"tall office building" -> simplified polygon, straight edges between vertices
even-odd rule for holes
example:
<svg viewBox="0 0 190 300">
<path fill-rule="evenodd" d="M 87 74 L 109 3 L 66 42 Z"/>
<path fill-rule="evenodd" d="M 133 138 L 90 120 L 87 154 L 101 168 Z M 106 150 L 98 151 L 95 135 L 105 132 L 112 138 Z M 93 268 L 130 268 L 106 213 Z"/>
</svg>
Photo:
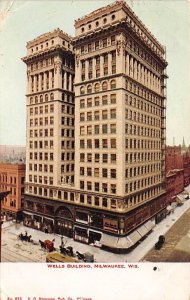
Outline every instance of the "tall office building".
<svg viewBox="0 0 190 300">
<path fill-rule="evenodd" d="M 99 9 L 80 19 L 75 22 L 76 35 L 72 40 L 70 49 L 63 47 L 61 37 L 66 35 L 57 31 L 40 37 L 28 44 L 28 55 L 24 60 L 28 66 L 29 91 L 27 96 L 28 106 L 27 180 L 28 186 L 25 204 L 25 211 L 29 214 L 36 209 L 43 220 L 50 219 L 53 231 L 70 236 L 77 240 L 87 243 L 95 243 L 99 242 L 105 247 L 116 249 L 127 249 L 133 246 L 153 228 L 154 224 L 162 219 L 165 215 L 165 139 L 166 71 L 165 49 L 148 30 L 124 1 L 118 1 L 110 5 Z M 73 96 L 71 87 L 73 71 L 69 69 L 62 62 L 66 54 L 70 68 L 73 64 L 72 44 L 75 52 L 75 126 L 69 122 L 66 129 L 64 122 L 63 130 L 75 130 L 75 150 L 71 147 L 70 151 L 61 147 L 65 140 L 60 133 L 61 120 L 65 117 L 61 113 L 66 98 L 68 108 L 74 104 L 64 96 Z M 43 122 L 52 117 L 54 123 L 49 127 L 35 122 L 40 122 L 40 106 L 41 106 Z M 71 74 L 71 83 L 64 89 L 65 80 L 63 75 L 65 70 Z M 52 82 L 53 77 L 54 87 L 44 87 L 44 91 L 40 90 L 41 82 Z M 64 169 L 69 161 L 64 162 L 63 157 L 67 157 L 67 150 L 71 161 L 71 169 Z M 32 217 L 28 214 L 28 221 L 40 225 L 33 213 Z M 49 75 L 38 76 L 43 70 L 47 60 L 47 70 Z M 51 116 L 50 105 L 55 105 Z M 43 109 L 47 106 L 48 111 L 44 113 Z M 58 35 L 56 43 L 56 37 L 52 38 L 53 34 Z M 72 159 L 75 151 L 75 164 Z M 75 184 L 69 185 L 68 179 Z M 46 93 L 48 95 L 47 104 L 45 98 Z M 46 43 L 48 43 L 48 50 L 46 53 Z M 59 169 L 63 165 L 63 173 Z M 53 136 L 49 133 L 52 128 Z M 73 142 L 73 135 L 69 141 Z M 45 131 L 48 135 L 46 140 Z M 45 100 L 40 103 L 41 98 Z M 32 66 L 36 69 L 31 70 Z"/>
<path fill-rule="evenodd" d="M 90 220 L 93 213 L 100 217 L 96 224 L 104 233 L 101 238 L 101 242 L 105 245 L 117 248 L 124 246 L 129 247 L 150 230 L 154 224 L 165 216 L 165 167 L 164 163 L 165 157 L 165 87 L 166 69 L 165 49 L 142 23 L 125 2 L 119 1 L 113 4 L 99 9 L 80 19 L 75 22 L 76 36 L 74 40 L 74 47 L 76 52 L 75 87 L 75 186 L 80 192 L 80 202 L 90 209 L 86 213 L 86 220 Z M 127 238 L 120 239 L 116 237 L 128 234 Z M 118 236 L 110 238 L 108 234 L 112 233 Z"/>
<path fill-rule="evenodd" d="M 74 59 L 73 48 L 70 37 L 62 31 L 58 29 L 50 33 L 44 34 L 33 40 L 27 43 L 27 56 L 22 59 L 27 64 L 27 75 L 28 83 L 26 99 L 27 103 L 27 134 L 26 157 L 26 185 L 25 208 L 33 211 L 36 215 L 32 215 L 25 211 L 25 223 L 37 228 L 42 229 L 47 225 L 52 232 L 54 225 L 54 219 L 47 217 L 54 215 L 54 209 L 47 199 L 61 198 L 61 191 L 57 192 L 56 187 L 71 186 L 74 182 L 74 91 L 73 87 L 74 75 Z"/>
</svg>

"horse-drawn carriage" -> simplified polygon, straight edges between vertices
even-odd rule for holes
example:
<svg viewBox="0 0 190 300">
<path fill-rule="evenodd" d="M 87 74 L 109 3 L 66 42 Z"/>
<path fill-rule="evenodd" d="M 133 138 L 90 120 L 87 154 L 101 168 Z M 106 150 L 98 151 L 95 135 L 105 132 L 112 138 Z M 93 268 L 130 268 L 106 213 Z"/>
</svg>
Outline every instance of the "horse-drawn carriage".
<svg viewBox="0 0 190 300">
<path fill-rule="evenodd" d="M 49 241 L 51 240 L 45 240 L 43 241 L 39 240 L 39 242 L 41 246 L 41 248 L 43 248 L 44 249 L 49 251 L 47 252 L 51 252 L 55 250 L 54 245 L 54 241 L 56 240 Z"/>
<path fill-rule="evenodd" d="M 165 242 L 165 238 L 164 235 L 160 235 L 157 243 L 155 243 L 155 248 L 156 250 L 160 250 Z"/>
</svg>

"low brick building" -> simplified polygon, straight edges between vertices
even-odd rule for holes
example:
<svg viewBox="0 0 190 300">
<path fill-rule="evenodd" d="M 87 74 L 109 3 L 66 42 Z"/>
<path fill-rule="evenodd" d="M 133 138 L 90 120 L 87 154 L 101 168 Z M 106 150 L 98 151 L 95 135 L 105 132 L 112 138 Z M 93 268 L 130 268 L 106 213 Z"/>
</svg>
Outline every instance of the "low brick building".
<svg viewBox="0 0 190 300">
<path fill-rule="evenodd" d="M 23 206 L 24 194 L 25 171 L 25 164 L 19 164 L 1 163 L 0 166 L 0 189 L 4 190 L 5 191 L 10 191 L 9 195 L 6 196 L 2 202 L 2 215 L 8 219 L 13 218 L 20 219 Z"/>
<path fill-rule="evenodd" d="M 179 146 L 181 145 L 177 146 L 167 146 L 166 149 L 166 184 L 167 196 L 166 200 L 168 204 L 171 204 L 171 202 L 175 201 L 176 195 L 180 193 L 184 190 L 184 187 L 188 186 L 190 183 L 190 148 L 185 147 L 185 145 Z"/>
</svg>

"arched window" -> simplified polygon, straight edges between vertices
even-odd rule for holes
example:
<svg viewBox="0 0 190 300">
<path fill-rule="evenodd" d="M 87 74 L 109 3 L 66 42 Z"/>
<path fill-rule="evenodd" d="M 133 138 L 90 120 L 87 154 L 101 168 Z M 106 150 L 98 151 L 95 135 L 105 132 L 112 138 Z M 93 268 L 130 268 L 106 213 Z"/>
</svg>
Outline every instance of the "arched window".
<svg viewBox="0 0 190 300">
<path fill-rule="evenodd" d="M 39 97 L 35 96 L 35 103 L 38 103 L 38 98 Z"/>
<path fill-rule="evenodd" d="M 116 81 L 115 80 L 111 80 L 110 84 L 110 88 L 113 89 L 117 88 L 116 87 Z"/>
<path fill-rule="evenodd" d="M 102 90 L 105 91 L 108 89 L 108 85 L 106 81 L 105 80 L 102 84 Z"/>
<path fill-rule="evenodd" d="M 88 84 L 90 85 L 87 85 L 87 93 L 92 93 L 92 85 Z"/>
<path fill-rule="evenodd" d="M 100 90 L 100 85 L 101 84 L 97 83 L 95 85 L 95 92 L 99 92 Z"/>
<path fill-rule="evenodd" d="M 30 97 L 30 104 L 33 104 L 33 97 Z"/>
<path fill-rule="evenodd" d="M 40 95 L 40 101 L 42 104 L 43 100 L 43 95 Z"/>
<path fill-rule="evenodd" d="M 52 92 L 50 95 L 50 100 L 54 100 L 54 94 Z"/>
<path fill-rule="evenodd" d="M 48 94 L 45 94 L 45 101 L 48 101 Z"/>
<path fill-rule="evenodd" d="M 85 94 L 85 87 L 83 85 L 80 89 L 80 94 L 82 94 L 80 95 Z"/>
</svg>

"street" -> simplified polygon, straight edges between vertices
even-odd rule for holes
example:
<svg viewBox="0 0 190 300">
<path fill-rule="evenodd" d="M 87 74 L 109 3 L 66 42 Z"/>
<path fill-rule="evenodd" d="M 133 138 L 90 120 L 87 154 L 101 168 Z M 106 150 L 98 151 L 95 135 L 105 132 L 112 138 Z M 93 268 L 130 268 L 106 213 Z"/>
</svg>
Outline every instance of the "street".
<svg viewBox="0 0 190 300">
<path fill-rule="evenodd" d="M 61 236 L 54 234 L 46 234 L 43 232 L 10 222 L 8 222 L 3 224 L 2 241 L 2 262 L 45 262 L 45 259 L 48 252 L 40 247 L 39 240 L 45 241 L 46 239 L 51 240 L 55 239 L 55 247 L 59 252 L 59 247 L 61 243 Z M 66 241 L 66 247 L 71 246 L 73 247 L 74 252 L 79 251 L 80 253 L 89 252 L 93 254 L 96 262 L 140 262 L 146 254 L 154 245 L 157 242 L 159 235 L 165 234 L 172 226 L 184 213 L 190 206 L 190 200 L 188 200 L 181 206 L 176 207 L 175 211 L 166 217 L 163 221 L 156 225 L 151 233 L 133 249 L 130 253 L 124 254 L 116 254 L 102 250 L 102 249 L 89 245 L 84 244 L 77 242 L 70 238 L 64 237 L 64 244 Z M 21 232 L 24 234 L 26 230 L 29 236 L 31 234 L 33 243 L 19 240 L 18 236 Z"/>
</svg>

